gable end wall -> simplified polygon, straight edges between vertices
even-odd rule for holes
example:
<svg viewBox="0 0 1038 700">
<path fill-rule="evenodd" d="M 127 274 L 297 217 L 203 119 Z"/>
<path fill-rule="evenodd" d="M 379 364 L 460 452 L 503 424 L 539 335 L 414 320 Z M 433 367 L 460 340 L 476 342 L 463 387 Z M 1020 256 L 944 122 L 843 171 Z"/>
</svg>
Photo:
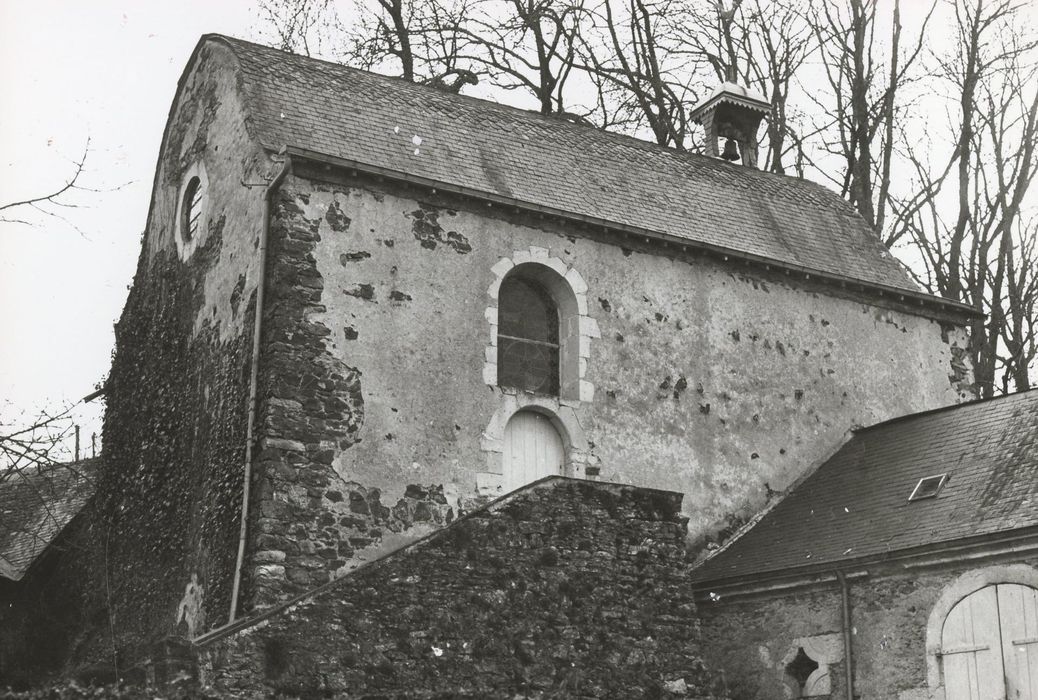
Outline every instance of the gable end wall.
<svg viewBox="0 0 1038 700">
<path fill-rule="evenodd" d="M 152 203 L 136 275 L 116 332 L 116 348 L 107 388 L 108 407 L 104 428 L 105 462 L 98 489 L 99 519 L 106 533 L 108 578 L 112 591 L 111 616 L 125 665 L 137 659 L 145 642 L 172 634 L 191 636 L 226 622 L 238 535 L 256 286 L 259 278 L 258 242 L 262 228 L 263 187 L 245 187 L 242 182 L 260 182 L 273 165 L 247 131 L 234 59 L 226 48 L 209 42 L 200 47 L 184 75 L 170 115 L 157 167 Z M 177 213 L 187 177 L 204 170 L 208 184 L 200 226 L 188 249 L 177 243 Z"/>
</svg>

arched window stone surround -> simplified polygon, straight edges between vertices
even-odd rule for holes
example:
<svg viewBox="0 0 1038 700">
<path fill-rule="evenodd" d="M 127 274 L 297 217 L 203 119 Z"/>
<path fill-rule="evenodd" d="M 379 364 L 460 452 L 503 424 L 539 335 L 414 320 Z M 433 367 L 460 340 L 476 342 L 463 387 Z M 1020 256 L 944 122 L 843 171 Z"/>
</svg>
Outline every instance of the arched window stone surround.
<svg viewBox="0 0 1038 700">
<path fill-rule="evenodd" d="M 500 392 L 501 404 L 491 419 L 481 438 L 481 449 L 485 458 L 483 469 L 476 474 L 478 493 L 493 496 L 502 494 L 504 433 L 508 421 L 518 410 L 535 410 L 549 417 L 561 436 L 566 450 L 565 475 L 578 478 L 587 478 L 589 468 L 596 460 L 590 453 L 588 442 L 578 416 L 580 405 L 593 401 L 595 386 L 585 379 L 592 340 L 601 337 L 597 322 L 588 315 L 587 284 L 578 271 L 550 254 L 547 248 L 531 246 L 498 261 L 491 269 L 494 278 L 487 291 L 489 302 L 484 314 L 489 327 L 489 341 L 485 349 L 484 382 Z M 499 290 L 504 279 L 520 267 L 523 275 L 543 285 L 557 305 L 560 317 L 560 396 L 537 395 L 512 388 L 498 386 L 497 358 Z"/>
<path fill-rule="evenodd" d="M 568 266 L 558 258 L 550 256 L 548 249 L 531 245 L 528 250 L 514 251 L 511 257 L 501 259 L 490 269 L 495 278 L 488 289 L 489 303 L 484 313 L 489 325 L 489 342 L 486 347 L 483 371 L 484 383 L 498 388 L 497 354 L 498 330 L 498 299 L 502 281 L 521 267 L 523 275 L 539 283 L 553 298 L 559 310 L 561 324 L 560 335 L 560 399 L 590 402 L 594 396 L 594 385 L 585 379 L 592 338 L 600 338 L 600 332 L 596 321 L 588 315 L 587 284 L 577 270 Z M 514 389 L 502 387 L 503 393 L 517 393 Z"/>
<path fill-rule="evenodd" d="M 803 694 L 797 697 L 825 696 L 831 693 L 831 667 L 843 661 L 844 653 L 843 641 L 840 633 L 826 633 L 794 639 L 781 663 L 783 668 L 787 667 L 797 656 L 799 649 L 803 648 L 806 655 L 818 664 L 818 668 L 807 678 Z"/>
<path fill-rule="evenodd" d="M 183 175 L 178 189 L 174 222 L 174 238 L 178 254 L 182 261 L 187 261 L 199 245 L 206 232 L 206 224 L 208 217 L 209 191 L 209 182 L 204 164 L 200 161 L 195 161 Z M 202 197 L 198 205 L 201 213 L 199 231 L 197 235 L 189 236 L 182 230 L 184 221 L 185 197 L 189 183 L 196 177 L 200 180 L 198 186 L 202 192 Z"/>
<path fill-rule="evenodd" d="M 503 456 L 505 427 L 514 414 L 521 410 L 532 410 L 541 413 L 549 418 L 562 439 L 566 453 L 564 475 L 577 478 L 586 478 L 588 464 L 593 461 L 585 433 L 580 423 L 574 406 L 562 402 L 556 397 L 535 395 L 523 392 L 503 394 L 501 405 L 492 417 L 481 438 L 481 449 L 485 457 L 484 469 L 476 474 L 477 490 L 480 495 L 496 496 L 502 494 L 504 463 Z"/>
<path fill-rule="evenodd" d="M 926 633 L 926 655 L 927 683 L 935 698 L 944 698 L 944 691 L 939 660 L 943 627 L 947 617 L 956 604 L 972 593 L 991 585 L 1002 584 L 1019 584 L 1038 589 L 1038 569 L 1025 564 L 1010 564 L 989 567 L 968 571 L 944 587 L 928 618 Z"/>
</svg>

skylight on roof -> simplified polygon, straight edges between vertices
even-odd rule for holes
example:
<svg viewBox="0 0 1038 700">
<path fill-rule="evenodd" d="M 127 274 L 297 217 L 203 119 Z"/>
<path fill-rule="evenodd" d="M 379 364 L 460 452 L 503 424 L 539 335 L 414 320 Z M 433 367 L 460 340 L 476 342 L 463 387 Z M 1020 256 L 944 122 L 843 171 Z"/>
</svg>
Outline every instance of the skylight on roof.
<svg viewBox="0 0 1038 700">
<path fill-rule="evenodd" d="M 913 501 L 936 497 L 947 481 L 947 473 L 927 477 L 920 479 L 913 491 L 908 500 Z"/>
</svg>

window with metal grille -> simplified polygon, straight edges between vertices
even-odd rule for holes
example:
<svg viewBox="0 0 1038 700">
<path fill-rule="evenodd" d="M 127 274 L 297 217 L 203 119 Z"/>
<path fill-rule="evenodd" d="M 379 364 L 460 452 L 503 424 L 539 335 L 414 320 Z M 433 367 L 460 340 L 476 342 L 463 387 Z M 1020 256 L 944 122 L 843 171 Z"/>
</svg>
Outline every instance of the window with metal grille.
<svg viewBox="0 0 1038 700">
<path fill-rule="evenodd" d="M 185 190 L 182 211 L 181 231 L 184 240 L 189 241 L 193 239 L 197 232 L 202 212 L 202 200 L 204 193 L 199 177 L 195 176 L 191 178 Z"/>
<path fill-rule="evenodd" d="M 502 282 L 499 293 L 498 320 L 498 385 L 516 388 L 536 393 L 557 395 L 559 391 L 559 332 L 560 326 L 558 309 L 552 297 L 537 283 L 518 276 L 510 276 Z"/>
</svg>

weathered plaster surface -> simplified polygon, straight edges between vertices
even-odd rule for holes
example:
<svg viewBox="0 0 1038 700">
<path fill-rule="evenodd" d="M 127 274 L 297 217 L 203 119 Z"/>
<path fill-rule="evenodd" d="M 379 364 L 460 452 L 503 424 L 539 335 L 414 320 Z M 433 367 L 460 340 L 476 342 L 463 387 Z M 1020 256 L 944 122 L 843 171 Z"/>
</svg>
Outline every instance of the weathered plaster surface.
<svg viewBox="0 0 1038 700">
<path fill-rule="evenodd" d="M 261 438 L 254 463 L 253 504 L 249 514 L 249 573 L 245 582 L 245 608 L 262 608 L 330 580 L 387 551 L 453 521 L 458 509 L 441 485 L 409 482 L 389 493 L 333 468 L 334 457 L 355 447 L 365 421 L 366 407 L 361 371 L 328 349 L 332 330 L 321 321 L 329 291 L 312 255 L 321 238 L 323 222 L 338 234 L 348 229 L 349 220 L 333 205 L 313 217 L 310 193 L 293 191 L 290 184 L 277 193 L 270 230 L 267 286 L 270 293 L 264 309 L 264 341 L 260 365 L 258 419 Z"/>
<path fill-rule="evenodd" d="M 197 335 L 205 324 L 220 330 L 220 340 L 252 330 L 243 326 L 244 305 L 256 288 L 260 260 L 256 250 L 261 232 L 265 183 L 278 167 L 249 133 L 233 56 L 217 44 L 209 43 L 202 50 L 194 69 L 186 75 L 168 124 L 163 153 L 160 155 L 144 244 L 148 264 L 159 255 L 177 255 L 187 266 L 200 265 L 195 256 L 210 245 L 213 228 L 218 224 L 223 236 L 215 259 L 203 262 L 208 268 L 201 282 L 205 298 L 196 316 L 194 330 Z M 179 233 L 178 215 L 186 182 L 197 174 L 207 185 L 198 235 L 186 245 Z"/>
<path fill-rule="evenodd" d="M 588 461 L 600 466 L 602 479 L 683 491 L 693 537 L 741 522 L 836 444 L 848 428 L 954 402 L 960 397 L 949 379 L 957 330 L 943 331 L 938 321 L 805 290 L 712 260 L 681 262 L 571 235 L 565 228 L 514 223 L 509 212 L 450 210 L 418 196 L 296 181 L 293 186 L 309 199 L 301 208 L 319 226 L 320 240 L 312 254 L 324 283 L 323 310 L 313 317 L 329 329 L 328 351 L 360 372 L 366 413 L 357 444 L 334 457 L 335 469 L 345 477 L 397 494 L 407 483 L 435 483 L 462 497 L 476 493 L 478 474 L 487 462 L 479 442 L 508 397 L 485 382 L 487 337 L 495 320 L 487 312 L 502 260 L 532 249 L 577 271 L 586 285 L 587 314 L 600 331 L 586 358 L 586 381 L 595 387 L 593 399 L 571 402 L 588 444 Z M 338 218 L 350 223 L 337 231 L 330 223 Z"/>
</svg>

